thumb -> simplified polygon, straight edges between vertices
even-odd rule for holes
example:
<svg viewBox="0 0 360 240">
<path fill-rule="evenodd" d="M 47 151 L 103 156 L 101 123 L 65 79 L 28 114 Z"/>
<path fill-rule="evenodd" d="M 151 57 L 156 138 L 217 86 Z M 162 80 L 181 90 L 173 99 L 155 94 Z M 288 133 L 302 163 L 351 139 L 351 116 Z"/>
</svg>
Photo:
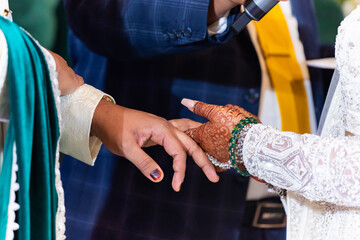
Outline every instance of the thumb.
<svg viewBox="0 0 360 240">
<path fill-rule="evenodd" d="M 127 153 L 125 157 L 126 158 L 134 164 L 143 174 L 143 175 L 149 179 L 154 182 L 159 182 L 163 179 L 164 175 L 162 170 L 158 164 L 147 154 L 137 145 L 135 143 L 134 146 L 131 150 L 127 151 Z"/>
<path fill-rule="evenodd" d="M 189 130 L 185 131 L 185 135 L 186 134 L 191 137 L 194 141 L 200 144 L 201 142 L 201 126 L 200 126 L 196 128 L 188 129 Z"/>
</svg>

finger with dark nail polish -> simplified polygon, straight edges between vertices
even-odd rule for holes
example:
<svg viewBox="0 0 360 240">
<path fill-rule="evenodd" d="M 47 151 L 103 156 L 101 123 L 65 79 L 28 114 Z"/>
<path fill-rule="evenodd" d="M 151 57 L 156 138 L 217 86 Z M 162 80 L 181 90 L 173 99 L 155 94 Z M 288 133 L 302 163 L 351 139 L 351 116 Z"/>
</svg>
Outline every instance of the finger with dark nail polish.
<svg viewBox="0 0 360 240">
<path fill-rule="evenodd" d="M 152 171 L 150 175 L 153 180 L 156 181 L 160 179 L 161 178 L 161 174 L 160 170 L 157 169 L 153 171 L 153 173 Z"/>
</svg>

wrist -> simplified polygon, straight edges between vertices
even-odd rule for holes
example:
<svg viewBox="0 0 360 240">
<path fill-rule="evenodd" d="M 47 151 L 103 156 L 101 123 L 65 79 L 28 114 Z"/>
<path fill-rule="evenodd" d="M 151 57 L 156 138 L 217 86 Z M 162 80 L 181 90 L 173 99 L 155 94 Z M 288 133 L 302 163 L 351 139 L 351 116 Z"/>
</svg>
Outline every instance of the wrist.
<svg viewBox="0 0 360 240">
<path fill-rule="evenodd" d="M 235 146 L 235 156 L 236 164 L 241 171 L 246 171 L 247 173 L 246 169 L 245 164 L 244 166 L 243 149 L 244 145 L 246 136 L 249 131 L 256 123 L 250 123 L 246 125 L 240 130 L 240 131 L 237 136 Z"/>
<path fill-rule="evenodd" d="M 105 123 L 107 116 L 112 109 L 110 108 L 114 107 L 114 103 L 111 98 L 105 95 L 100 101 L 97 106 L 94 113 L 92 120 L 92 122 L 90 132 L 90 136 L 95 136 L 101 139 L 101 128 Z"/>
<path fill-rule="evenodd" d="M 232 136 L 229 142 L 229 157 L 232 165 L 237 172 L 243 176 L 249 177 L 250 175 L 247 171 L 244 164 L 243 159 L 242 153 L 245 139 L 246 136 L 248 131 L 250 130 L 253 125 L 259 123 L 255 118 L 251 117 L 247 117 L 243 119 L 237 124 L 232 132 Z"/>
<path fill-rule="evenodd" d="M 256 123 L 252 123 L 248 124 L 240 131 L 238 136 L 236 140 L 235 150 L 236 160 L 237 167 L 242 171 L 246 171 L 247 173 L 246 167 L 244 161 L 243 150 L 245 143 L 245 139 L 248 133 L 255 124 L 256 126 Z M 265 181 L 249 174 L 249 176 L 259 182 L 266 183 Z"/>
</svg>

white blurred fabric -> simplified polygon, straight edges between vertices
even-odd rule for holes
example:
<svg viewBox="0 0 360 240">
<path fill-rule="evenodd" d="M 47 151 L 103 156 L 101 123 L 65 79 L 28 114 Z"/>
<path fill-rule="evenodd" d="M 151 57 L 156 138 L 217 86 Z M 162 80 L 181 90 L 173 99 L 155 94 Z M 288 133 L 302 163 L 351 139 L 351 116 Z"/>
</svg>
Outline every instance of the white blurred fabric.
<svg viewBox="0 0 360 240">
<path fill-rule="evenodd" d="M 336 61 L 340 76 L 339 83 L 334 94 L 321 136 L 317 136 L 308 134 L 302 135 L 286 132 L 281 132 L 270 126 L 256 125 L 250 129 L 245 139 L 244 152 L 245 165 L 250 173 L 266 181 L 276 187 L 288 190 L 285 202 L 288 217 L 287 228 L 287 239 L 296 240 L 314 239 L 319 240 L 338 240 L 359 239 L 360 233 L 360 83 L 360 6 L 344 20 L 339 28 L 336 43 Z"/>
</svg>

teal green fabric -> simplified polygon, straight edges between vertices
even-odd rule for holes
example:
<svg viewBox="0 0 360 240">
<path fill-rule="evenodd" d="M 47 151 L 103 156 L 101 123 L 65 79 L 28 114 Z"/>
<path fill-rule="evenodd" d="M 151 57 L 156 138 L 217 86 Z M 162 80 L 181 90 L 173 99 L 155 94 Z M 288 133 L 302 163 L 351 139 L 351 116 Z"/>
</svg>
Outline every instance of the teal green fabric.
<svg viewBox="0 0 360 240">
<path fill-rule="evenodd" d="M 32 38 L 17 25 L 5 19 L 0 16 L 0 28 L 5 35 L 8 47 L 8 80 L 10 103 L 10 115 L 8 131 L 6 136 L 3 165 L 0 174 L 0 240 L 5 238 L 7 219 L 7 209 L 9 201 L 10 182 L 12 163 L 12 151 L 15 142 L 17 153 L 17 163 L 19 167 L 17 174 L 18 181 L 20 188 L 17 193 L 17 198 L 20 208 L 17 212 L 17 221 L 20 227 L 16 234 L 16 239 L 25 240 L 29 239 L 40 240 L 56 239 L 56 225 L 57 195 L 55 187 L 55 164 L 59 129 L 56 106 L 46 62 L 41 50 Z"/>
<path fill-rule="evenodd" d="M 31 33 L 33 37 L 39 41 L 42 46 L 55 52 L 62 56 L 65 60 L 70 61 L 67 50 L 67 34 L 68 30 L 67 21 L 62 0 L 10 0 L 10 8 L 12 11 L 12 16 L 15 22 Z"/>
<path fill-rule="evenodd" d="M 33 37 L 39 41 L 41 45 L 51 50 L 54 46 L 56 36 L 57 28 L 57 20 L 56 9 L 59 4 L 62 4 L 60 0 L 11 0 L 9 4 L 11 9 L 13 13 L 13 18 L 16 23 L 23 27 L 32 34 Z M 66 18 L 61 20 L 66 22 Z"/>
<path fill-rule="evenodd" d="M 330 45 L 334 45 L 335 43 L 337 33 L 337 29 L 344 17 L 341 7 L 338 1 L 332 0 L 314 0 L 315 7 L 317 20 L 318 24 L 320 40 L 321 44 Z"/>
</svg>

